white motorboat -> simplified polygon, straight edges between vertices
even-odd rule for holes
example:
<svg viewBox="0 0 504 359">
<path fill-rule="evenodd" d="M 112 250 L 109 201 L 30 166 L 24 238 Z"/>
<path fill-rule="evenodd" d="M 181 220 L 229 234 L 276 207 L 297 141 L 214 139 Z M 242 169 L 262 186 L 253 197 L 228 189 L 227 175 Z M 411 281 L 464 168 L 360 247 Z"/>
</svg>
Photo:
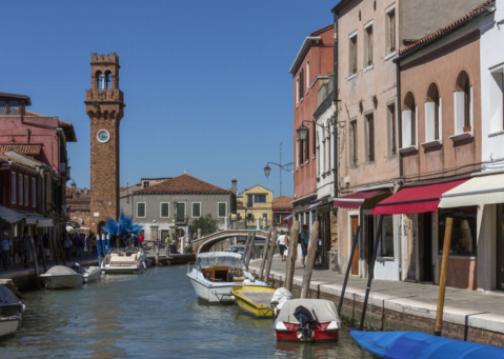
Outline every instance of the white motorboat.
<svg viewBox="0 0 504 359">
<path fill-rule="evenodd" d="M 131 274 L 142 273 L 146 266 L 145 261 L 145 257 L 142 249 L 128 250 L 124 250 L 116 251 L 109 253 L 104 259 L 102 263 L 102 271 L 108 274 Z"/>
<path fill-rule="evenodd" d="M 46 289 L 77 289 L 82 287 L 83 283 L 83 276 L 71 268 L 66 266 L 61 265 L 57 265 L 52 267 L 45 273 L 40 275 L 44 283 Z"/>
<path fill-rule="evenodd" d="M 3 285 L 0 285 L 0 338 L 6 336 L 16 333 L 19 328 L 21 324 L 23 311 L 24 313 L 25 305 L 21 301 L 10 289 Z"/>
<path fill-rule="evenodd" d="M 244 282 L 255 285 L 267 285 L 264 282 L 254 281 L 254 277 L 249 273 L 244 270 L 241 254 L 229 252 L 210 252 L 199 254 L 194 265 L 190 266 L 186 276 L 190 279 L 198 297 L 210 303 L 219 303 L 234 302 L 235 298 L 232 294 L 232 288 L 242 286 Z"/>
</svg>

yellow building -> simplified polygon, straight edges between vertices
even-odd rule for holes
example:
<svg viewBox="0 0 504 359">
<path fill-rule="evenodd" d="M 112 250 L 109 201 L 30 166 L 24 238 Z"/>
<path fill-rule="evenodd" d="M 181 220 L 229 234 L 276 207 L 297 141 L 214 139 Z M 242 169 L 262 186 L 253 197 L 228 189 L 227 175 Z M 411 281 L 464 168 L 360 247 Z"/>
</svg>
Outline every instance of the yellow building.
<svg viewBox="0 0 504 359">
<path fill-rule="evenodd" d="M 271 225 L 273 217 L 273 212 L 272 208 L 273 196 L 272 191 L 265 187 L 260 185 L 256 185 L 245 190 L 237 197 L 237 206 L 238 218 L 242 220 L 246 219 L 246 227 L 249 229 L 263 229 L 267 228 Z"/>
</svg>

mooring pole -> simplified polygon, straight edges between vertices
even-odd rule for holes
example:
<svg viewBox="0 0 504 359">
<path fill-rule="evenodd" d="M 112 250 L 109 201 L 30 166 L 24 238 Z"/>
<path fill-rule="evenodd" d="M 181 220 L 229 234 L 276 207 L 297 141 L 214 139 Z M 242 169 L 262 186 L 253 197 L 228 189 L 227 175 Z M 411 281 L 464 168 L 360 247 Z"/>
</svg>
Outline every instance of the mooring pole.
<svg viewBox="0 0 504 359">
<path fill-rule="evenodd" d="M 308 247 L 308 253 L 305 264 L 305 269 L 303 275 L 302 285 L 301 292 L 301 298 L 308 298 L 309 288 L 316 255 L 319 233 L 319 222 L 317 219 L 312 225 Z"/>
<path fill-rule="evenodd" d="M 262 259 L 260 269 L 259 278 L 264 281 L 264 277 L 263 277 L 266 261 L 268 250 L 272 234 L 272 230 L 270 228 L 270 230 L 264 244 L 262 254 Z"/>
<path fill-rule="evenodd" d="M 379 222 L 374 241 L 373 250 L 371 261 L 369 265 L 367 286 L 366 287 L 366 291 L 361 316 L 360 326 L 360 330 L 363 330 L 364 326 L 364 322 L 366 313 L 369 296 L 374 275 L 374 268 L 378 252 L 381 245 L 382 235 L 382 231 L 383 217 L 381 214 L 379 217 Z"/>
<path fill-rule="evenodd" d="M 255 237 L 250 231 L 247 235 L 246 245 L 245 249 L 244 260 L 244 264 L 247 271 L 249 270 L 249 263 L 251 259 L 251 258 L 253 243 L 255 239 L 254 237 Z"/>
<path fill-rule="evenodd" d="M 265 269 L 265 274 L 264 279 L 266 282 L 268 281 L 271 269 L 273 258 L 274 253 L 276 248 L 277 236 L 277 231 L 276 227 L 273 227 L 272 236 L 271 234 L 272 239 L 271 239 L 267 255 L 267 259 Z"/>
<path fill-rule="evenodd" d="M 443 250 L 439 284 L 435 323 L 434 334 L 440 336 L 442 331 L 444 306 L 445 301 L 446 281 L 448 266 L 448 262 L 451 245 L 452 232 L 453 224 L 453 218 L 447 217 L 445 224 L 445 229 L 443 246 Z"/>
<path fill-rule="evenodd" d="M 295 265 L 297 257 L 297 252 L 300 224 L 298 220 L 294 220 L 291 228 L 289 242 L 288 256 L 286 266 L 286 273 L 284 287 L 290 291 L 292 291 L 294 273 L 295 271 Z"/>
<path fill-rule="evenodd" d="M 352 247 L 346 270 L 343 284 L 338 305 L 338 313 L 341 317 L 341 311 L 347 286 L 350 273 L 352 265 L 353 258 L 361 235 L 361 228 L 360 224 L 357 228 L 357 232 L 354 237 L 353 240 Z"/>
</svg>

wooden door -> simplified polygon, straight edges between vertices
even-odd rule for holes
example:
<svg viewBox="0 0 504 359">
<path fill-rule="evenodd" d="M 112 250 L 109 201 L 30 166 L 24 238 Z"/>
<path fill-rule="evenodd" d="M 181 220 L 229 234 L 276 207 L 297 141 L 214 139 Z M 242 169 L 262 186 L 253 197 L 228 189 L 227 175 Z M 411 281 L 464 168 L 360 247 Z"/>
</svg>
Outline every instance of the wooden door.
<svg viewBox="0 0 504 359">
<path fill-rule="evenodd" d="M 358 275 L 359 273 L 359 260 L 360 256 L 359 243 L 356 248 L 353 256 L 351 260 L 352 260 L 352 266 L 351 271 L 352 275 Z M 351 245 L 353 245 L 353 241 L 355 240 L 355 236 L 357 235 L 359 220 L 358 216 L 352 216 L 350 217 L 351 223 Z"/>
</svg>

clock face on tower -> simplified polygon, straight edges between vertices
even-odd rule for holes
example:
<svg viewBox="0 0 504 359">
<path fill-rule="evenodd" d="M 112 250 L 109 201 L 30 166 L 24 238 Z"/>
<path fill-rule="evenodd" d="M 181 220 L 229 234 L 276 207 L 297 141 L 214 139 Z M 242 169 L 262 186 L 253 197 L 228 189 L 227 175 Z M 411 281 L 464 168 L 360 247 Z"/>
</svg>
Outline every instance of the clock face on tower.
<svg viewBox="0 0 504 359">
<path fill-rule="evenodd" d="M 107 143 L 110 139 L 110 134 L 107 130 L 103 129 L 99 129 L 96 135 L 97 140 L 101 143 Z"/>
</svg>

